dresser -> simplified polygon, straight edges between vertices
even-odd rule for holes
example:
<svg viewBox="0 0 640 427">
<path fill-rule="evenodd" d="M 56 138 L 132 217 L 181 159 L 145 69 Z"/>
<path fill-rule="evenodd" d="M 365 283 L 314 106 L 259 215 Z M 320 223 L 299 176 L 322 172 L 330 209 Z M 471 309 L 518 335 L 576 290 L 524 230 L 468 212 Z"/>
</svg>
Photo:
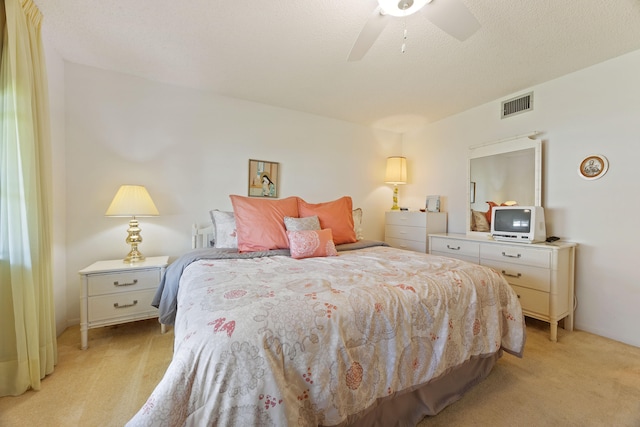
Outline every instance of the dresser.
<svg viewBox="0 0 640 427">
<path fill-rule="evenodd" d="M 158 317 L 158 311 L 151 303 L 168 263 L 168 255 L 158 257 L 148 257 L 143 261 L 132 264 L 124 263 L 122 259 L 105 261 L 99 261 L 79 271 L 81 282 L 80 313 L 81 348 L 85 350 L 88 346 L 88 329 L 117 324 L 150 318 Z"/>
<path fill-rule="evenodd" d="M 426 253 L 429 247 L 428 235 L 432 233 L 445 233 L 447 229 L 447 214 L 443 212 L 400 211 L 399 211 L 389 211 L 385 213 L 385 242 L 391 246 L 396 248 L 416 251 Z"/>
<path fill-rule="evenodd" d="M 570 332 L 573 328 L 574 298 L 575 243 L 558 241 L 551 243 L 530 244 L 503 242 L 495 241 L 483 236 L 479 237 L 453 234 L 429 235 L 431 254 L 452 257 L 493 268 L 501 273 L 518 295 L 524 315 L 550 323 L 550 340 L 556 342 L 558 322 L 564 318 L 564 329 Z"/>
</svg>

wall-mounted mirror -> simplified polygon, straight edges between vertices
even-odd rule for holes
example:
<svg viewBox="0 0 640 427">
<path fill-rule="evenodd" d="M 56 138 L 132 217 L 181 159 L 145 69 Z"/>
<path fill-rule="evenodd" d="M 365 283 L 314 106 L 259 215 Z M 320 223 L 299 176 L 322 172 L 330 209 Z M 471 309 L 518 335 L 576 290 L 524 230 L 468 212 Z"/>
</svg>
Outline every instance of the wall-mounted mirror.
<svg viewBox="0 0 640 427">
<path fill-rule="evenodd" d="M 469 186 L 467 200 L 468 204 L 467 215 L 467 234 L 473 235 L 477 234 L 488 235 L 490 228 L 488 212 L 492 201 L 495 205 L 508 204 L 517 204 L 521 206 L 541 206 L 541 141 L 527 137 L 522 137 L 515 139 L 477 146 L 470 147 L 468 166 L 468 178 Z"/>
</svg>

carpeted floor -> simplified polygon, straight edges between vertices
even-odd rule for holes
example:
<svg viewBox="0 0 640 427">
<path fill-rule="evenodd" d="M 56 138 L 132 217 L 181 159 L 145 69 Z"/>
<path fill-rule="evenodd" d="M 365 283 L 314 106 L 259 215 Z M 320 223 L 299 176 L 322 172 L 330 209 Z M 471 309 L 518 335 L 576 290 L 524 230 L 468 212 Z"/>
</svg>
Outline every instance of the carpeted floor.
<svg viewBox="0 0 640 427">
<path fill-rule="evenodd" d="M 174 335 L 170 327 L 168 333 L 162 335 L 157 320 L 153 319 L 110 327 L 91 329 L 89 333 L 89 349 L 81 351 L 79 326 L 68 328 L 58 338 L 58 362 L 53 373 L 43 379 L 40 391 L 29 391 L 18 397 L 0 397 L 0 427 L 24 426 L 64 427 L 79 426 L 93 427 L 104 426 L 122 426 L 139 410 L 162 377 L 171 359 Z"/>
<path fill-rule="evenodd" d="M 488 378 L 439 414 L 421 421 L 419 427 L 452 426 L 640 426 L 640 349 L 580 331 L 569 333 L 559 330 L 559 343 L 548 341 L 548 327 L 545 323 L 528 320 L 527 341 L 523 360 L 505 354 Z M 58 339 L 59 361 L 53 374 L 43 379 L 41 391 L 29 391 L 20 397 L 0 397 L 0 426 L 122 426 L 138 411 L 162 376 L 171 359 L 173 340 L 172 330 L 162 336 L 157 321 L 149 320 L 89 331 L 89 350 L 79 351 L 79 327 L 68 328 Z"/>
<path fill-rule="evenodd" d="M 445 409 L 435 417 L 423 420 L 418 427 L 453 426 L 612 426 L 640 427 L 640 349 L 581 331 L 566 332 L 559 328 L 559 341 L 555 344 L 548 339 L 548 324 L 527 318 L 527 340 L 523 359 L 519 359 L 505 354 L 495 367 L 489 377 L 469 392 L 459 401 Z"/>
</svg>

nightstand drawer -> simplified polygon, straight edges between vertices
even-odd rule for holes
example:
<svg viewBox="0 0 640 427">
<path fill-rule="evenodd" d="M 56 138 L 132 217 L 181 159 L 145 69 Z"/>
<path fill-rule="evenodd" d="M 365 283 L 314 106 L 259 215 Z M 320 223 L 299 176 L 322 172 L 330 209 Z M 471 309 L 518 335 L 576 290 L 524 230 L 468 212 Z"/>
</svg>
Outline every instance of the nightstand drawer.
<svg viewBox="0 0 640 427">
<path fill-rule="evenodd" d="M 141 290 L 144 289 L 155 289 L 159 284 L 161 279 L 160 274 L 160 269 L 156 269 L 129 271 L 114 273 L 110 273 L 89 275 L 88 280 L 88 295 L 91 296 L 117 293 Z"/>
<path fill-rule="evenodd" d="M 420 241 L 402 239 L 399 239 L 386 237 L 385 240 L 388 244 L 395 248 L 416 251 L 426 253 L 426 240 Z"/>
<path fill-rule="evenodd" d="M 463 240 L 459 240 L 447 238 L 443 238 L 432 236 L 431 239 L 431 246 L 430 250 L 433 252 L 438 252 L 447 256 L 458 257 L 462 256 L 465 257 L 470 257 L 476 260 L 477 263 L 479 258 L 479 244 L 476 242 Z"/>
<path fill-rule="evenodd" d="M 92 297 L 88 299 L 88 320 L 89 324 L 98 321 L 116 319 L 120 317 L 133 317 L 137 314 L 152 312 L 157 312 L 157 309 L 151 305 L 156 290 L 142 290 L 140 291 L 130 292 Z"/>
<path fill-rule="evenodd" d="M 398 225 L 402 226 L 423 227 L 427 227 L 427 215 L 423 212 L 396 211 L 392 212 L 385 212 L 385 225 Z"/>
<path fill-rule="evenodd" d="M 501 263 L 493 260 L 481 259 L 480 264 L 490 267 L 501 273 L 510 284 L 517 285 L 532 289 L 539 290 L 545 292 L 550 292 L 550 273 L 548 269 L 512 263 Z"/>
<path fill-rule="evenodd" d="M 401 226 L 399 225 L 387 225 L 385 229 L 385 239 L 391 238 L 396 239 L 411 240 L 415 241 L 426 242 L 426 235 L 427 237 L 426 227 Z"/>
<path fill-rule="evenodd" d="M 518 296 L 522 308 L 525 315 L 538 315 L 548 317 L 550 313 L 549 306 L 549 293 L 534 290 L 514 285 L 511 286 Z"/>
<path fill-rule="evenodd" d="M 490 259 L 502 262 L 508 262 L 545 268 L 550 268 L 550 251 L 537 249 L 532 247 L 527 247 L 525 243 L 519 246 L 513 245 L 503 245 L 491 244 L 489 245 L 483 245 L 481 249 L 481 258 L 486 259 Z"/>
</svg>

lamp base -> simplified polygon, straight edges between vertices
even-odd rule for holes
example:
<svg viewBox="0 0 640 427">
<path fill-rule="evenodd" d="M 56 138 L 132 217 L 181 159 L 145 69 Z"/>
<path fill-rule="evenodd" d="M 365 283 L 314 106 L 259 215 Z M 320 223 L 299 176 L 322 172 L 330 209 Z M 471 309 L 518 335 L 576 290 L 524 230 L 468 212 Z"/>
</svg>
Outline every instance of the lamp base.
<svg viewBox="0 0 640 427">
<path fill-rule="evenodd" d="M 132 249 L 123 260 L 124 263 L 131 264 L 143 261 L 145 260 L 145 257 L 136 249 Z"/>
<path fill-rule="evenodd" d="M 394 210 L 400 210 L 400 209 L 398 205 L 398 189 L 397 185 L 394 185 L 393 198 L 393 204 L 391 208 L 392 212 Z"/>
<path fill-rule="evenodd" d="M 145 258 L 142 254 L 138 249 L 138 244 L 142 242 L 142 238 L 140 234 L 141 230 L 138 225 L 139 225 L 138 221 L 134 218 L 129 221 L 129 227 L 127 231 L 128 235 L 126 239 L 126 243 L 131 245 L 131 250 L 122 262 L 130 264 L 139 262 L 144 261 Z"/>
</svg>

